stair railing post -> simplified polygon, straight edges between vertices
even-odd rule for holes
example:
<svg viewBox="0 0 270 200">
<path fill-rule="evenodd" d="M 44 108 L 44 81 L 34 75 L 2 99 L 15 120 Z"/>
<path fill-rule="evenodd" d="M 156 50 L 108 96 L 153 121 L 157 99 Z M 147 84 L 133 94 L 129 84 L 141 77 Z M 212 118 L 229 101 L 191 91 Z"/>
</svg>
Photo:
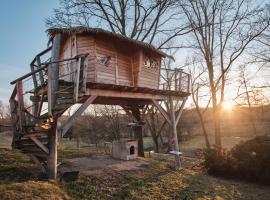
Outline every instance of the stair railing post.
<svg viewBox="0 0 270 200">
<path fill-rule="evenodd" d="M 9 101 L 10 105 L 10 112 L 12 125 L 13 137 L 12 141 L 12 145 L 13 147 L 14 143 L 17 139 L 19 137 L 17 129 L 17 110 L 15 100 L 15 98 L 17 94 L 17 87 L 15 86 Z"/>
<path fill-rule="evenodd" d="M 16 83 L 16 87 L 18 98 L 18 112 L 20 128 L 21 132 L 23 132 L 24 131 L 25 119 L 24 105 L 23 92 L 23 84 L 21 80 Z"/>
<path fill-rule="evenodd" d="M 60 60 L 60 56 L 61 38 L 61 34 L 56 34 L 53 39 L 52 53 L 51 60 L 52 62 L 56 62 L 51 64 L 50 64 L 48 68 L 48 107 L 49 115 L 51 116 L 54 114 L 52 113 L 56 103 L 58 86 L 59 72 L 59 63 L 54 61 L 58 61 Z"/>
<path fill-rule="evenodd" d="M 76 103 L 78 100 L 79 91 L 80 79 L 80 72 L 81 62 L 81 58 L 78 58 L 78 60 L 76 64 L 77 64 L 75 74 L 74 80 L 75 78 L 74 83 L 74 99 Z"/>
<path fill-rule="evenodd" d="M 49 116 L 53 117 L 51 124 L 50 122 L 49 137 L 49 155 L 47 160 L 47 164 L 48 178 L 51 179 L 56 179 L 57 175 L 57 137 L 58 139 L 56 126 L 57 122 L 57 118 L 53 115 L 53 110 L 56 104 L 58 87 L 59 75 L 59 62 L 54 62 L 60 60 L 61 35 L 62 34 L 56 34 L 53 39 L 52 53 L 51 60 L 51 61 L 56 63 L 51 63 L 48 68 L 48 112 Z"/>
</svg>

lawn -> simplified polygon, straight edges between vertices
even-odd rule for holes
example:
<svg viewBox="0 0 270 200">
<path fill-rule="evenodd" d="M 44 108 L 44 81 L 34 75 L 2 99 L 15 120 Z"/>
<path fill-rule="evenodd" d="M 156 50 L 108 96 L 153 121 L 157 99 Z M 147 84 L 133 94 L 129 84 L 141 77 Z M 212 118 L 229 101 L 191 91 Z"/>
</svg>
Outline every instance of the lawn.
<svg viewBox="0 0 270 200">
<path fill-rule="evenodd" d="M 204 200 L 209 199 L 243 199 L 247 200 L 256 199 L 261 200 L 270 199 L 270 187 L 225 179 L 218 178 L 207 175 L 202 169 L 191 169 L 193 161 L 189 161 L 189 167 L 181 171 L 176 171 L 171 168 L 166 159 L 155 159 L 162 157 L 157 154 L 151 158 L 140 158 L 151 164 L 142 170 L 124 171 L 118 172 L 109 169 L 103 170 L 104 169 L 97 170 L 90 174 L 82 172 L 76 181 L 62 181 L 48 182 L 35 166 L 29 160 L 26 156 L 17 151 L 6 149 L 0 149 L 0 200 L 21 200 L 36 199 L 43 200 L 53 199 L 57 200 L 64 199 L 133 199 L 187 199 L 200 199 Z M 73 149 L 67 150 L 63 149 L 59 151 L 60 160 L 66 157 L 90 156 L 96 152 L 91 152 L 90 148 Z M 184 158 L 184 163 L 188 163 L 186 158 Z"/>
</svg>

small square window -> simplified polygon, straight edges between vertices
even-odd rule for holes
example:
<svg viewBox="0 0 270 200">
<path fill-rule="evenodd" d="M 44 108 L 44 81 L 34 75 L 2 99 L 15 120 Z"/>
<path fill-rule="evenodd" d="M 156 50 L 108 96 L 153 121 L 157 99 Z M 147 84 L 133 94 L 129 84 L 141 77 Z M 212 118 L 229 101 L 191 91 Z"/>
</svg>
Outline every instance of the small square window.
<svg viewBox="0 0 270 200">
<path fill-rule="evenodd" d="M 104 56 L 102 57 L 101 57 L 99 61 L 100 61 L 100 64 L 105 65 L 103 66 L 109 67 L 110 62 L 111 58 L 111 56 Z"/>
<path fill-rule="evenodd" d="M 158 64 L 157 60 L 154 59 L 150 57 L 146 57 L 144 62 L 144 66 L 147 68 L 153 69 L 157 69 L 158 68 Z"/>
</svg>

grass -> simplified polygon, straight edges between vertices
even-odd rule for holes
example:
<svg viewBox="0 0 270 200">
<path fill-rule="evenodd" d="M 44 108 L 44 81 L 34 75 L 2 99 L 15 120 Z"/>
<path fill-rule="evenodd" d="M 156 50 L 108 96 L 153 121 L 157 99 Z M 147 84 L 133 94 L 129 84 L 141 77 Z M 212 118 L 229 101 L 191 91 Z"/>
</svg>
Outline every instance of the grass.
<svg viewBox="0 0 270 200">
<path fill-rule="evenodd" d="M 71 199 L 61 188 L 57 182 L 50 182 L 46 181 L 44 176 L 30 161 L 25 155 L 20 153 L 19 151 L 1 148 L 0 151 L 0 200 L 27 200 L 31 199 L 46 200 L 50 199 L 59 200 L 66 200 Z"/>
<path fill-rule="evenodd" d="M 227 179 L 216 178 L 208 175 L 203 170 L 198 170 L 186 169 L 180 172 L 171 169 L 167 162 L 158 160 L 151 158 L 143 158 L 143 160 L 150 163 L 149 166 L 139 170 L 118 172 L 108 169 L 98 170 L 90 174 L 82 173 L 76 181 L 49 182 L 44 180 L 38 169 L 32 165 L 27 157 L 17 151 L 6 149 L 0 149 L 0 200 L 7 200 L 46 199 L 65 200 L 72 199 L 76 200 L 83 199 L 132 199 L 136 200 L 173 199 L 199 200 L 218 199 L 256 199 L 261 200 L 266 199 L 270 199 L 270 188 L 266 186 L 262 186 L 243 182 L 239 182 Z M 81 149 L 79 150 L 59 151 L 60 156 L 84 156 L 89 155 L 89 149 Z"/>
<path fill-rule="evenodd" d="M 81 173 L 76 181 L 62 181 L 48 182 L 36 167 L 29 161 L 28 157 L 22 154 L 18 151 L 2 148 L 0 151 L 0 200 L 26 200 L 30 199 L 45 200 L 51 199 L 60 200 L 102 199 L 135 199 L 133 200 L 178 199 L 193 200 L 226 199 L 261 200 L 270 199 L 270 188 L 265 186 L 236 181 L 228 179 L 223 179 L 210 176 L 202 170 L 197 170 L 189 168 L 182 171 L 174 171 L 167 162 L 167 158 L 156 160 L 161 157 L 158 153 L 151 158 L 143 158 L 143 160 L 151 164 L 140 170 L 117 172 L 111 169 L 101 169 L 89 174 L 86 172 Z M 60 161 L 67 158 L 90 156 L 97 153 L 101 154 L 105 152 L 99 148 L 99 152 L 94 147 L 75 148 L 71 141 L 65 144 L 60 146 L 58 153 Z M 190 146 L 195 149 L 196 145 L 187 144 L 182 144 L 182 148 Z M 150 146 L 151 140 L 148 138 L 144 141 Z M 191 166 L 194 160 L 190 160 Z M 200 137 L 196 139 L 200 142 Z M 183 162 L 187 162 L 187 157 Z M 197 145 L 201 143 L 197 142 Z"/>
<path fill-rule="evenodd" d="M 148 159 L 145 159 L 152 164 L 146 169 L 129 172 L 117 172 L 110 170 L 99 170 L 89 176 L 84 175 L 80 176 L 78 180 L 73 182 L 62 182 L 67 193 L 75 199 L 132 199 L 136 200 L 175 199 L 205 200 L 210 199 L 244 199 L 242 200 L 256 199 L 261 200 L 270 198 L 270 192 L 269 187 L 250 184 L 212 177 L 206 174 L 202 171 L 196 171 L 188 169 L 181 171 L 182 172 L 172 170 L 165 162 Z"/>
</svg>

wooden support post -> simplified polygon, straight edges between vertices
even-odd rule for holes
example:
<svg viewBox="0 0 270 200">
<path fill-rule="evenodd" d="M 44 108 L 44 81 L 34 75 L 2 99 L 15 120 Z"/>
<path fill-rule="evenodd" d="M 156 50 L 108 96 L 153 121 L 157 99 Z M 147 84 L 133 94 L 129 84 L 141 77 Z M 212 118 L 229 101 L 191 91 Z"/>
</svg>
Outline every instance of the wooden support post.
<svg viewBox="0 0 270 200">
<path fill-rule="evenodd" d="M 42 71 L 39 71 L 40 84 L 43 85 L 44 84 L 44 80 L 43 73 Z M 41 63 L 40 56 L 36 56 L 36 60 L 38 67 L 39 70 L 41 67 Z"/>
<path fill-rule="evenodd" d="M 68 120 L 59 130 L 59 133 L 60 131 L 63 138 L 64 136 L 69 129 L 70 129 L 72 125 L 76 120 L 87 108 L 96 98 L 96 96 L 90 96 L 77 110 Z"/>
<path fill-rule="evenodd" d="M 81 58 L 79 58 L 76 68 L 76 71 L 74 79 L 75 79 L 74 82 L 74 99 L 76 103 L 78 100 L 79 93 L 80 79 L 80 72 L 81 62 Z"/>
<path fill-rule="evenodd" d="M 9 99 L 10 107 L 10 112 L 11 116 L 12 128 L 13 134 L 12 143 L 12 147 L 14 146 L 15 142 L 19 137 L 20 135 L 18 134 L 20 134 L 17 129 L 17 113 L 16 102 L 14 98 L 16 97 Z M 14 90 L 16 91 L 16 86 Z"/>
<path fill-rule="evenodd" d="M 157 108 L 160 112 L 162 115 L 171 126 L 172 124 L 171 120 L 166 112 L 161 106 L 155 99 L 152 99 L 152 101 Z"/>
<path fill-rule="evenodd" d="M 190 90 L 191 80 L 191 75 L 190 74 L 186 75 L 188 76 L 188 82 L 187 91 L 189 94 Z"/>
<path fill-rule="evenodd" d="M 18 98 L 18 112 L 20 127 L 21 132 L 23 132 L 23 130 L 25 123 L 25 117 L 24 106 L 23 89 L 23 85 L 22 81 L 18 81 L 16 85 L 17 89 L 16 87 Z"/>
<path fill-rule="evenodd" d="M 135 136 L 138 141 L 138 156 L 143 157 L 144 157 L 144 153 L 143 136 L 143 125 L 139 125 L 141 126 L 135 126 L 134 128 Z M 132 105 L 131 108 L 131 112 L 133 116 L 136 120 L 138 123 L 142 121 L 142 111 L 141 113 L 140 109 L 138 105 Z"/>
<path fill-rule="evenodd" d="M 180 151 L 179 146 L 177 132 L 177 125 L 175 117 L 175 111 L 172 97 L 169 98 L 170 106 L 171 115 L 171 119 L 172 125 L 171 123 L 172 128 L 174 144 L 175 149 L 174 150 L 175 152 L 179 152 Z M 180 169 L 181 167 L 180 155 L 179 154 L 175 154 L 175 159 L 176 169 Z"/>
<path fill-rule="evenodd" d="M 181 91 L 182 89 L 182 70 L 178 73 L 180 73 L 179 76 L 179 87 L 178 91 Z"/>
<path fill-rule="evenodd" d="M 61 38 L 61 34 L 56 34 L 54 37 L 53 41 L 52 52 L 51 61 L 53 62 L 48 68 L 48 107 L 49 115 L 51 116 L 53 115 L 52 111 L 56 103 L 58 86 L 59 63 L 54 61 L 60 60 L 60 56 Z"/>
<path fill-rule="evenodd" d="M 36 74 L 32 74 L 33 83 L 34 85 L 34 89 L 37 88 L 37 83 Z M 35 71 L 34 70 L 34 66 L 32 63 L 31 66 L 30 64 L 31 72 Z"/>
<path fill-rule="evenodd" d="M 49 153 L 47 161 L 47 171 L 48 179 L 56 179 L 57 177 L 57 141 L 58 137 L 57 132 L 57 120 L 55 120 L 51 123 L 51 127 L 49 133 Z"/>
</svg>

